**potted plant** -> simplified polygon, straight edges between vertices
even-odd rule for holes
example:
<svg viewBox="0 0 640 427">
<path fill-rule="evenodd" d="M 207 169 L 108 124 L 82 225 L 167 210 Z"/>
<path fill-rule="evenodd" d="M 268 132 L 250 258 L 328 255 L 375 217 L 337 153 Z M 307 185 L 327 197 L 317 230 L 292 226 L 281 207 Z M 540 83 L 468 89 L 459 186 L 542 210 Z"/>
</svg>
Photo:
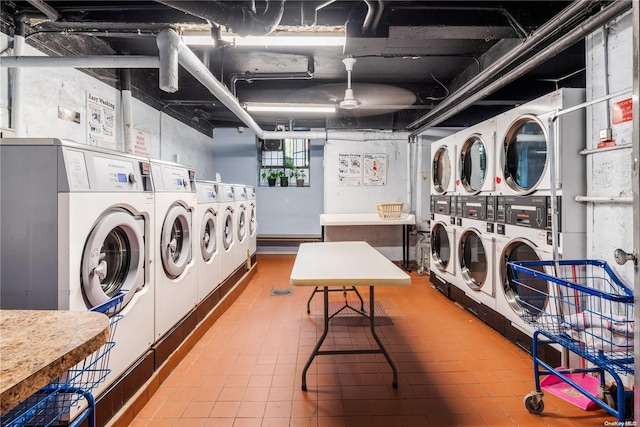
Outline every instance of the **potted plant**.
<svg viewBox="0 0 640 427">
<path fill-rule="evenodd" d="M 287 177 L 285 171 L 279 171 L 277 172 L 279 179 L 280 177 L 280 186 L 283 187 L 288 187 L 288 175 Z"/>
<path fill-rule="evenodd" d="M 267 169 L 269 170 L 263 172 L 261 175 L 263 179 L 267 179 L 268 185 L 270 187 L 275 187 L 277 178 L 281 177 L 280 176 L 281 171 L 279 172 L 275 171 L 272 169 Z"/>
<path fill-rule="evenodd" d="M 306 175 L 305 170 L 303 169 L 299 169 L 295 167 L 291 169 L 291 177 L 295 177 L 296 181 L 296 186 L 299 187 L 303 187 Z"/>
</svg>

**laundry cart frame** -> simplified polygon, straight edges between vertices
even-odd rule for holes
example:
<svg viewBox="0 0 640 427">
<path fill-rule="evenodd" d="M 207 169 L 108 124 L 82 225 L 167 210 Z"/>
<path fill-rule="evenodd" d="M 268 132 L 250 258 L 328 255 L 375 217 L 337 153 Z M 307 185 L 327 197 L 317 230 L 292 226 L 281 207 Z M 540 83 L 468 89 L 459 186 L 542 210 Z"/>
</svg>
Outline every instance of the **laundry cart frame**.
<svg viewBox="0 0 640 427">
<path fill-rule="evenodd" d="M 536 390 L 525 396 L 524 403 L 529 413 L 540 414 L 544 408 L 540 377 L 544 375 L 554 375 L 618 419 L 621 424 L 626 420 L 626 400 L 633 395 L 633 390 L 625 390 L 620 375 L 634 375 L 634 298 L 632 290 L 623 283 L 604 260 L 561 260 L 557 261 L 522 261 L 509 263 L 513 281 L 521 290 L 520 295 L 525 295 L 523 303 L 527 308 L 527 298 L 533 302 L 528 309 L 523 310 L 522 318 L 535 328 L 532 350 Z M 558 343 L 594 366 L 573 369 L 553 368 L 538 357 L 539 346 Z M 611 376 L 616 384 L 615 404 L 604 401 L 581 385 L 576 374 L 589 373 L 599 373 L 600 391 L 605 389 L 605 372 Z M 552 306 L 544 312 L 534 303 L 541 298 L 547 298 Z M 545 280 L 553 290 L 544 295 L 539 284 Z M 546 273 L 552 267 L 554 275 Z"/>
</svg>

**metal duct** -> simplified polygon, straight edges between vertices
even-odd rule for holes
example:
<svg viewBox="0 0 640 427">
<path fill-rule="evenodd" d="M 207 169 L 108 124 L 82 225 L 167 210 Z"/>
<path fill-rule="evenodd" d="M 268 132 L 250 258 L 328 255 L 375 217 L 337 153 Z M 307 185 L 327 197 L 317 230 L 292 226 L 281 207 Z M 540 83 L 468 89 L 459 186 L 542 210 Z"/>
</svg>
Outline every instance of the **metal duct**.
<svg viewBox="0 0 640 427">
<path fill-rule="evenodd" d="M 27 0 L 27 2 L 36 8 L 41 12 L 46 15 L 49 20 L 53 21 L 57 21 L 60 15 L 53 7 L 41 0 Z"/>
<path fill-rule="evenodd" d="M 267 1 L 264 11 L 260 13 L 250 10 L 245 7 L 227 5 L 217 1 L 191 1 L 169 0 L 155 0 L 160 3 L 211 22 L 231 28 L 234 32 L 241 36 L 253 35 L 258 36 L 268 34 L 275 30 L 283 16 L 285 0 L 275 0 Z"/>
</svg>

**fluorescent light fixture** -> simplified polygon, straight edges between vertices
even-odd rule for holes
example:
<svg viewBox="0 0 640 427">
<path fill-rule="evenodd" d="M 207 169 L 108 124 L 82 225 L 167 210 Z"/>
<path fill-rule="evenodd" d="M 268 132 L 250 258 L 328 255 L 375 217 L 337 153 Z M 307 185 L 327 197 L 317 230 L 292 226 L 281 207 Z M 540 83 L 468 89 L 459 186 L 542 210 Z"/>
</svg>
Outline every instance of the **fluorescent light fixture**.
<svg viewBox="0 0 640 427">
<path fill-rule="evenodd" d="M 335 31 L 337 32 L 293 33 L 287 33 L 287 35 L 281 35 L 251 36 L 241 37 L 236 35 L 224 34 L 221 36 L 222 40 L 237 46 L 307 46 L 311 47 L 334 46 L 344 47 L 346 39 L 344 31 Z M 188 45 L 213 45 L 214 41 L 208 32 L 184 32 L 182 36 L 183 41 Z"/>
<path fill-rule="evenodd" d="M 336 109 L 335 105 L 329 104 L 292 103 L 275 103 L 253 102 L 248 102 L 244 104 L 245 109 L 250 112 L 265 112 L 308 113 L 335 113 Z"/>
</svg>

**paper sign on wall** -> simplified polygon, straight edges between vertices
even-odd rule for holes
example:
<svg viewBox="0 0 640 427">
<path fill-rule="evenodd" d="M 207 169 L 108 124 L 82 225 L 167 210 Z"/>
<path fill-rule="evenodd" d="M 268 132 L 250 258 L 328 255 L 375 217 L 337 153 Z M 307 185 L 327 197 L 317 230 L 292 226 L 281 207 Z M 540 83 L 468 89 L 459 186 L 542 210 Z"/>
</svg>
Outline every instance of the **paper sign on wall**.
<svg viewBox="0 0 640 427">
<path fill-rule="evenodd" d="M 133 128 L 134 143 L 133 146 L 133 154 L 144 156 L 151 156 L 151 134 L 150 132 L 135 128 Z"/>
<path fill-rule="evenodd" d="M 386 185 L 387 175 L 387 154 L 376 154 L 364 153 L 364 185 L 375 186 L 382 186 Z"/>
<path fill-rule="evenodd" d="M 630 98 L 618 102 L 613 104 L 611 108 L 612 116 L 612 124 L 620 124 L 626 122 L 632 121 L 632 114 L 633 108 L 632 99 Z"/>
<path fill-rule="evenodd" d="M 362 185 L 362 154 L 342 153 L 338 155 L 338 186 L 358 186 Z"/>
<path fill-rule="evenodd" d="M 89 145 L 112 149 L 116 149 L 116 137 L 115 133 L 116 129 L 115 102 L 98 95 L 93 94 L 87 90 L 87 116 L 88 136 L 87 140 Z"/>
</svg>

